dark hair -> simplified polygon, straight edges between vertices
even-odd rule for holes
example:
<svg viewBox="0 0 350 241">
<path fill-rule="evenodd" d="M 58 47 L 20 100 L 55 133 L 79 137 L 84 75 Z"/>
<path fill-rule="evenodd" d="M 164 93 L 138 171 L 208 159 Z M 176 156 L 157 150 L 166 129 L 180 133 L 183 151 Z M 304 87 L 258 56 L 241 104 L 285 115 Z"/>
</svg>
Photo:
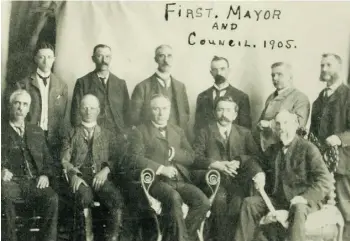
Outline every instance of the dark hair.
<svg viewBox="0 0 350 241">
<path fill-rule="evenodd" d="M 109 48 L 111 51 L 111 47 L 105 44 L 100 44 L 96 45 L 93 49 L 93 55 L 94 55 L 97 49 L 100 48 Z"/>
<path fill-rule="evenodd" d="M 229 63 L 227 59 L 223 57 L 218 56 L 214 56 L 212 60 L 211 61 L 211 62 L 223 60 L 226 62 L 228 67 L 229 67 Z"/>
<path fill-rule="evenodd" d="M 234 101 L 233 100 L 230 96 L 223 96 L 219 97 L 215 102 L 214 105 L 214 109 L 215 111 L 217 107 L 219 103 L 219 102 L 224 101 L 233 103 L 235 106 L 234 108 L 237 113 L 239 109 L 239 108 L 236 102 Z"/>
<path fill-rule="evenodd" d="M 322 58 L 326 58 L 327 57 L 332 56 L 336 59 L 339 64 L 342 64 L 342 60 L 340 56 L 336 54 L 332 53 L 324 53 L 323 55 L 322 53 Z"/>
<path fill-rule="evenodd" d="M 34 51 L 34 56 L 36 56 L 39 50 L 44 49 L 51 49 L 55 55 L 55 50 L 53 45 L 47 42 L 41 42 L 39 43 L 38 43 Z"/>
<path fill-rule="evenodd" d="M 153 94 L 150 99 L 149 103 L 151 103 L 151 101 L 157 98 L 163 98 L 167 100 L 167 102 L 168 100 L 170 104 L 171 102 L 171 101 L 168 96 L 158 93 L 159 94 Z"/>
</svg>

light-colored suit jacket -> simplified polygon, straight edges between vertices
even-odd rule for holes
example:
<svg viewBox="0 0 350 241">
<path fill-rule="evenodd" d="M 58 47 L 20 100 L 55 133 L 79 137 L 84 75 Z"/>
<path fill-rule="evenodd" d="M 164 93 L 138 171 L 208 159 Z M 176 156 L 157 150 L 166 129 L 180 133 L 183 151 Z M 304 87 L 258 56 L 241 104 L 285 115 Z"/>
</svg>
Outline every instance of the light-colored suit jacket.
<svg viewBox="0 0 350 241">
<path fill-rule="evenodd" d="M 275 97 L 273 92 L 266 100 L 265 107 L 261 115 L 260 120 L 272 120 L 279 111 L 283 110 L 287 110 L 294 113 L 298 116 L 299 126 L 304 127 L 308 120 L 310 113 L 310 102 L 308 98 L 305 94 L 298 90 L 294 88 L 290 88 Z"/>
</svg>

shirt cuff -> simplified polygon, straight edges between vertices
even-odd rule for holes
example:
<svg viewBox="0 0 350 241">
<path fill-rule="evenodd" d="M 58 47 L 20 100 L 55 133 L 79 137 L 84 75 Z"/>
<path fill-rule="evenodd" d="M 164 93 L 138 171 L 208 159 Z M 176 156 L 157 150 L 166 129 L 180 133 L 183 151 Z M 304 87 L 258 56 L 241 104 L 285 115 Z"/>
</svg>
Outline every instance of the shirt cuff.
<svg viewBox="0 0 350 241">
<path fill-rule="evenodd" d="M 161 172 L 164 167 L 164 165 L 162 165 L 157 169 L 156 174 L 156 175 L 160 175 Z"/>
</svg>

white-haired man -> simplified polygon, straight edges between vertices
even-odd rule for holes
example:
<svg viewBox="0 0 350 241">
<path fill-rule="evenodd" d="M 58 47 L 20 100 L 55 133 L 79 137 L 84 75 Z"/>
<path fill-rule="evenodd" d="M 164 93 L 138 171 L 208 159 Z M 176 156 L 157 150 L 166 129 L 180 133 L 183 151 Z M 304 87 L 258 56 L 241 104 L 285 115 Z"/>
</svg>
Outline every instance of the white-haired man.
<svg viewBox="0 0 350 241">
<path fill-rule="evenodd" d="M 271 194 L 271 199 L 276 209 L 284 209 L 289 210 L 289 227 L 287 232 L 272 232 L 269 234 L 287 236 L 289 241 L 302 241 L 306 240 L 305 233 L 305 222 L 308 214 L 319 209 L 321 203 L 330 189 L 331 185 L 331 178 L 328 170 L 317 147 L 311 143 L 296 134 L 299 124 L 297 116 L 287 111 L 283 110 L 276 115 L 275 120 L 275 126 L 280 142 L 271 146 L 266 152 L 271 153 L 265 161 L 263 167 L 266 177 L 266 187 L 267 193 Z M 259 240 L 264 237 L 264 233 L 256 232 L 260 220 L 264 215 L 268 214 L 268 217 L 275 221 L 279 220 L 279 215 L 274 219 L 274 213 L 268 213 L 268 209 L 261 196 L 247 197 L 244 201 L 243 201 L 238 228 L 236 233 L 235 240 L 246 241 Z M 264 188 L 265 184 L 265 179 L 263 174 L 254 180 L 258 188 Z M 255 233 L 263 234 L 258 237 L 254 237 Z M 279 237 L 283 240 L 287 237 Z M 272 240 L 269 236 L 267 240 Z"/>
<path fill-rule="evenodd" d="M 15 223 L 16 219 L 15 204 L 16 199 L 23 199 L 32 207 L 39 210 L 44 219 L 41 228 L 43 232 L 40 240 L 47 241 L 56 241 L 57 235 L 58 196 L 50 186 L 50 181 L 49 177 L 53 175 L 53 161 L 46 143 L 44 132 L 39 126 L 24 122 L 29 111 L 31 102 L 31 98 L 29 94 L 26 90 L 16 90 L 10 96 L 10 118 L 9 122 L 2 123 L 2 128 L 1 171 L 2 180 L 1 185 L 2 204 L 4 205 L 7 224 L 7 240 L 15 241 L 17 240 Z"/>
</svg>

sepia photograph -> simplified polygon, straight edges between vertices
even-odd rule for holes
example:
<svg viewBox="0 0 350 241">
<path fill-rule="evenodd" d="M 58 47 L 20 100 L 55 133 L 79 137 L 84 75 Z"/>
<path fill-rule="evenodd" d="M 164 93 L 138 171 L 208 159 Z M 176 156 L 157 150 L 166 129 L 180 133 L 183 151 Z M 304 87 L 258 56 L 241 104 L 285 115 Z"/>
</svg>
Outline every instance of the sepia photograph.
<svg viewBox="0 0 350 241">
<path fill-rule="evenodd" d="M 350 241 L 350 1 L 115 1 L 14 1 L 8 0 L 1 3 L 1 241 Z"/>
</svg>

